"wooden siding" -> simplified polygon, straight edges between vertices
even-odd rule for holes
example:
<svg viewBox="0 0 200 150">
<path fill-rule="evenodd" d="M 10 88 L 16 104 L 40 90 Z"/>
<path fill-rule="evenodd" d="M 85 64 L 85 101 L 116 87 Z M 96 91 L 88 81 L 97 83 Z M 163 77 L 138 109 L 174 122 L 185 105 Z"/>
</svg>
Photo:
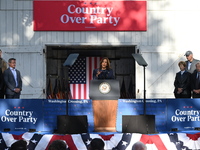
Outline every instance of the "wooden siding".
<svg viewBox="0 0 200 150">
<path fill-rule="evenodd" d="M 8 61 L 9 58 L 16 58 L 16 63 L 17 61 L 16 67 L 21 73 L 23 84 L 22 90 L 22 94 L 21 98 L 44 98 L 45 96 L 43 92 L 43 89 L 45 89 L 46 82 L 45 73 L 46 75 L 45 68 L 46 64 L 45 66 L 43 51 L 42 47 L 38 46 L 34 46 L 30 47 L 1 47 L 1 49 L 3 52 L 3 57 L 5 61 Z"/>
</svg>

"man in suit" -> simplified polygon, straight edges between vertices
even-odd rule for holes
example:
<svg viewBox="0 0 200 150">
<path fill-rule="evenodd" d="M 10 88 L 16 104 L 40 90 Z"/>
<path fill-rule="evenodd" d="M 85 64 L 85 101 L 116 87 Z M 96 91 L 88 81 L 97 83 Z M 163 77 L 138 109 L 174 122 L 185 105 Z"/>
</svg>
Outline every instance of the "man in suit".
<svg viewBox="0 0 200 150">
<path fill-rule="evenodd" d="M 4 99 L 4 80 L 2 70 L 0 67 L 0 99 Z"/>
<path fill-rule="evenodd" d="M 195 64 L 196 66 L 196 64 L 199 60 L 193 58 L 193 54 L 192 51 L 187 51 L 185 54 L 187 60 L 186 63 L 186 71 L 190 72 L 192 74 L 196 68 Z"/>
<path fill-rule="evenodd" d="M 193 96 L 191 97 L 196 98 L 200 98 L 200 61 L 198 62 L 197 62 L 196 66 L 196 70 L 194 72 L 191 76 L 191 89 L 193 93 Z"/>
<path fill-rule="evenodd" d="M 0 99 L 4 99 L 5 91 L 5 86 L 3 74 L 4 72 L 7 68 L 7 63 L 2 57 L 2 52 L 0 49 Z"/>
<path fill-rule="evenodd" d="M 22 82 L 20 73 L 16 68 L 15 70 L 16 64 L 16 60 L 15 58 L 11 58 L 8 60 L 9 68 L 4 71 L 4 81 L 6 85 L 6 98 L 9 99 L 19 99 L 20 97 L 21 92 L 22 88 Z"/>
</svg>

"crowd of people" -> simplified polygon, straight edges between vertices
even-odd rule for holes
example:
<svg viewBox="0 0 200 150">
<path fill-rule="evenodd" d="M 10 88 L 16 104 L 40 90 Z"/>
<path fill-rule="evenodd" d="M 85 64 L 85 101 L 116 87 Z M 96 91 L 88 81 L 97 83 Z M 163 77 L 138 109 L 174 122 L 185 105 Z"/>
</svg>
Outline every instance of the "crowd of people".
<svg viewBox="0 0 200 150">
<path fill-rule="evenodd" d="M 47 149 L 50 150 L 71 150 L 68 148 L 68 144 L 67 146 L 66 141 L 62 140 L 56 140 L 51 142 Z M 104 148 L 105 144 L 103 140 L 99 138 L 95 138 L 93 139 L 92 139 L 88 147 L 88 150 L 104 150 Z M 26 150 L 28 149 L 27 142 L 24 140 L 19 140 L 15 142 L 11 145 L 11 146 L 9 150 Z M 147 148 L 145 144 L 140 141 L 139 141 L 135 143 L 134 143 L 132 147 L 132 150 L 147 150 Z"/>
<path fill-rule="evenodd" d="M 174 84 L 175 88 L 174 90 L 174 94 L 175 98 L 200 98 L 200 61 L 194 58 L 193 55 L 192 51 L 187 51 L 185 54 L 187 61 L 180 61 L 178 64 L 180 71 L 176 73 Z"/>
</svg>

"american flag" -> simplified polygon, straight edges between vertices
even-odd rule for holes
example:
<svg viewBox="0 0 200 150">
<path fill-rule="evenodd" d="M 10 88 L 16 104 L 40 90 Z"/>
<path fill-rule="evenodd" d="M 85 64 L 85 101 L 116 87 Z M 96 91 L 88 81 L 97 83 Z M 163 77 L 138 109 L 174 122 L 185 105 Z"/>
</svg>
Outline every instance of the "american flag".
<svg viewBox="0 0 200 150">
<path fill-rule="evenodd" d="M 89 85 L 91 79 L 92 81 L 93 75 L 92 77 L 93 71 L 93 70 L 99 67 L 99 63 L 101 58 L 99 57 L 79 57 L 75 62 L 69 69 L 70 86 L 71 96 L 72 94 L 72 99 L 89 99 Z"/>
<path fill-rule="evenodd" d="M 200 138 L 200 133 L 191 134 L 183 133 L 165 133 L 148 135 L 144 134 L 134 133 L 119 133 L 107 135 L 93 134 L 88 133 L 82 134 L 74 134 L 70 135 L 70 134 L 65 135 L 51 134 L 42 134 L 26 132 L 20 135 L 15 135 L 8 133 L 0 133 L 0 150 L 8 150 L 11 145 L 18 140 L 23 139 L 27 141 L 28 145 L 28 150 L 47 150 L 52 141 L 57 140 L 64 140 L 68 146 L 67 145 L 68 149 L 73 150 L 87 150 L 90 144 L 91 140 L 95 138 L 99 138 L 103 140 L 105 144 L 104 150 L 131 150 L 133 144 L 139 141 L 143 142 L 146 146 L 148 150 L 199 150 L 200 148 L 199 142 Z"/>
</svg>

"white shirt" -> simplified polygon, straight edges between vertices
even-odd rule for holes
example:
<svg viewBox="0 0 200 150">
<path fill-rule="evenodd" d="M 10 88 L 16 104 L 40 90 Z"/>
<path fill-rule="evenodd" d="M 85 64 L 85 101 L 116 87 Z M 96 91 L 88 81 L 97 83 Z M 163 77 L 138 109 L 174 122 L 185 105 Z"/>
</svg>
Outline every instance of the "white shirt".
<svg viewBox="0 0 200 150">
<path fill-rule="evenodd" d="M 183 74 L 185 71 L 186 70 L 182 71 L 181 70 L 181 75 L 183 75 Z"/>
<path fill-rule="evenodd" d="M 193 62 L 189 62 L 188 60 L 188 69 L 189 71 L 192 63 Z"/>
<path fill-rule="evenodd" d="M 18 85 L 17 78 L 17 74 L 15 68 L 11 68 L 10 66 L 10 69 L 14 77 L 16 84 L 16 88 Z"/>
</svg>

